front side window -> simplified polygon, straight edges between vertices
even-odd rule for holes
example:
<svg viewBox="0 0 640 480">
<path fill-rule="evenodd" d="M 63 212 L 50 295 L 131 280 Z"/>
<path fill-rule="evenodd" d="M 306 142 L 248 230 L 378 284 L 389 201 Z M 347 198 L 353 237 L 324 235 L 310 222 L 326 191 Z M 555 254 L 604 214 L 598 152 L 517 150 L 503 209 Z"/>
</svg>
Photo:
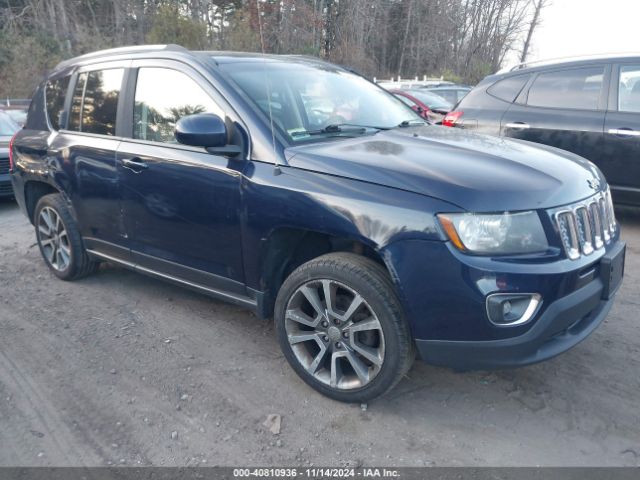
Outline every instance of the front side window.
<svg viewBox="0 0 640 480">
<path fill-rule="evenodd" d="M 70 76 L 66 76 L 58 79 L 48 81 L 46 85 L 46 104 L 47 114 L 51 125 L 55 130 L 59 130 L 61 123 L 65 100 L 70 79 Z"/>
<path fill-rule="evenodd" d="M 620 73 L 618 95 L 618 109 L 622 112 L 629 112 L 640 113 L 640 65 L 636 65 L 632 66 L 622 66 L 620 69 Z"/>
<path fill-rule="evenodd" d="M 222 110 L 204 90 L 192 79 L 184 73 L 166 68 L 139 68 L 135 93 L 133 138 L 164 143 L 177 143 L 174 135 L 176 122 L 183 116 L 201 113 L 212 113 L 224 118 Z"/>
<path fill-rule="evenodd" d="M 115 135 L 117 108 L 118 100 L 124 73 L 124 69 L 109 69 L 97 71 L 86 72 L 79 75 L 73 94 L 69 126 L 70 130 L 111 136 Z"/>
<path fill-rule="evenodd" d="M 529 90 L 528 97 L 528 105 L 542 107 L 575 109 L 592 110 L 597 110 L 601 92 L 604 74 L 604 67 L 590 67 L 558 71 L 540 74 L 536 79 Z"/>
<path fill-rule="evenodd" d="M 383 90 L 359 76 L 330 65 L 288 62 L 253 62 L 222 63 L 220 67 L 231 77 L 237 86 L 268 119 L 272 119 L 275 127 L 282 132 L 287 140 L 293 143 L 336 136 L 336 126 L 362 126 L 361 133 L 353 129 L 345 128 L 345 134 L 354 135 L 365 134 L 374 130 L 393 128 L 404 122 L 425 122 L 418 115 L 406 106 L 406 102 Z"/>
</svg>

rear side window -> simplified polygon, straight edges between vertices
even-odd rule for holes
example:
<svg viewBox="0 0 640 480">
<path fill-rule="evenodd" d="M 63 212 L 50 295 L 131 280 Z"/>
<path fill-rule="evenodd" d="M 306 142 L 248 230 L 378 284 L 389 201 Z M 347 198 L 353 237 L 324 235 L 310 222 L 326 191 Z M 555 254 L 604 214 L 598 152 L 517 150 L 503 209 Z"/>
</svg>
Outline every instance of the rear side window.
<svg viewBox="0 0 640 480">
<path fill-rule="evenodd" d="M 81 112 L 85 86 L 88 73 L 83 73 L 78 76 L 76 84 L 73 92 L 68 130 L 77 131 L 81 131 Z"/>
<path fill-rule="evenodd" d="M 48 81 L 46 85 L 45 96 L 46 94 L 46 108 L 49 121 L 54 130 L 59 130 L 63 119 L 64 105 L 68 87 L 69 86 L 70 76 L 66 76 L 58 79 Z"/>
<path fill-rule="evenodd" d="M 528 105 L 542 107 L 593 110 L 598 109 L 604 74 L 604 67 L 589 67 L 576 69 L 558 71 L 540 74 L 533 83 L 528 93 Z"/>
<path fill-rule="evenodd" d="M 629 112 L 640 113 L 640 65 L 635 65 L 631 66 L 621 66 L 620 71 L 618 94 L 618 109 L 622 112 Z"/>
<path fill-rule="evenodd" d="M 528 75 L 519 75 L 506 78 L 495 83 L 487 89 L 487 92 L 493 96 L 505 101 L 512 103 L 517 97 L 531 76 L 527 74 Z"/>
<path fill-rule="evenodd" d="M 73 94 L 69 126 L 70 130 L 111 136 L 115 136 L 115 130 L 118 100 L 124 73 L 124 69 L 109 69 L 98 71 L 86 72 L 79 75 Z"/>
</svg>

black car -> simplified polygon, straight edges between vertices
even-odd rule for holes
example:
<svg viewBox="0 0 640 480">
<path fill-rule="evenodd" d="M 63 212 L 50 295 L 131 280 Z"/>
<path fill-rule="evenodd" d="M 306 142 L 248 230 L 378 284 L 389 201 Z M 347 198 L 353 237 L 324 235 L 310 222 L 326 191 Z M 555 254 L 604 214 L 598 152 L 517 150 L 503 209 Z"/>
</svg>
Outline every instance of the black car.
<svg viewBox="0 0 640 480">
<path fill-rule="evenodd" d="M 315 58 L 189 51 L 178 46 L 125 48 L 91 54 L 61 63 L 36 90 L 25 128 L 14 137 L 12 181 L 18 205 L 33 223 L 40 251 L 53 276 L 69 281 L 95 272 L 99 262 L 111 262 L 244 306 L 264 318 L 274 318 L 281 349 L 294 370 L 313 388 L 340 401 L 362 402 L 388 391 L 410 369 L 416 350 L 424 361 L 461 369 L 517 366 L 542 361 L 569 349 L 588 336 L 606 317 L 622 279 L 625 245 L 620 239 L 606 180 L 591 163 L 572 154 L 547 147 L 432 126 L 395 97 L 364 78 Z"/>
<path fill-rule="evenodd" d="M 600 168 L 610 183 L 615 203 L 640 205 L 640 55 L 575 60 L 557 63 L 534 65 L 487 77 L 470 92 L 444 120 L 442 125 L 453 126 L 541 143 L 573 152 L 590 160 Z"/>
<path fill-rule="evenodd" d="M 4 112 L 0 110 L 0 198 L 13 196 L 13 191 L 9 174 L 10 168 L 10 142 L 12 137 L 21 127 L 8 115 Z"/>
</svg>

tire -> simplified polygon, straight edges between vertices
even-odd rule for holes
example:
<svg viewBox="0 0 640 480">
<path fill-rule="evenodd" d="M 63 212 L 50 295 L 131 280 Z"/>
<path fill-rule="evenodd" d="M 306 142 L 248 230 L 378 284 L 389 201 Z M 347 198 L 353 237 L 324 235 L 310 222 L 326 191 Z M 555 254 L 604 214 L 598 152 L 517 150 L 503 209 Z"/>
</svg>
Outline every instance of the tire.
<svg viewBox="0 0 640 480">
<path fill-rule="evenodd" d="M 413 342 L 397 296 L 386 270 L 368 258 L 349 253 L 332 253 L 314 259 L 297 268 L 284 282 L 278 294 L 275 307 L 275 324 L 278 340 L 285 357 L 296 373 L 309 385 L 324 395 L 339 401 L 353 403 L 367 402 L 390 391 L 408 371 L 414 360 Z"/>
<path fill-rule="evenodd" d="M 59 278 L 63 280 L 74 280 L 88 275 L 96 270 L 98 264 L 89 257 L 84 247 L 80 233 L 76 223 L 70 212 L 61 194 L 49 194 L 42 197 L 36 205 L 34 216 L 34 224 L 38 246 L 45 262 L 52 272 Z"/>
</svg>

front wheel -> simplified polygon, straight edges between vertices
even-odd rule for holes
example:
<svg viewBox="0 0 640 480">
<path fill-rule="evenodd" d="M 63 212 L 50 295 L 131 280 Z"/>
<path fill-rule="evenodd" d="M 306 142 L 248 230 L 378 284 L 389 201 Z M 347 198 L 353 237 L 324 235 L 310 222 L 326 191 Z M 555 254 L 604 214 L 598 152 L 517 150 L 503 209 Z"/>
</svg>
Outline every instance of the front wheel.
<svg viewBox="0 0 640 480">
<path fill-rule="evenodd" d="M 392 284 L 386 271 L 370 259 L 350 253 L 334 253 L 317 258 L 297 268 L 285 281 L 278 295 L 275 311 L 275 320 L 279 342 L 285 356 L 298 375 L 307 383 L 324 395 L 343 402 L 366 402 L 389 391 L 409 369 L 413 360 L 413 346 L 409 331 Z"/>
</svg>

